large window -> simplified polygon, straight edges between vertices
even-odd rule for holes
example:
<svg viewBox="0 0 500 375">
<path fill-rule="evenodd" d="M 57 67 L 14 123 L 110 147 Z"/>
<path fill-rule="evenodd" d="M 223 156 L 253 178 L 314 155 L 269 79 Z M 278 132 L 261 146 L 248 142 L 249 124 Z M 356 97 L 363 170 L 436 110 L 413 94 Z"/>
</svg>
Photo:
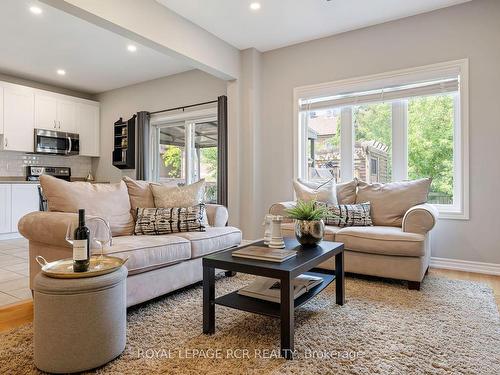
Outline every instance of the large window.
<svg viewBox="0 0 500 375">
<path fill-rule="evenodd" d="M 368 182 L 386 182 L 427 177 L 433 178 L 428 202 L 435 204 L 445 218 L 468 218 L 468 127 L 467 60 L 419 68 L 295 89 L 297 112 L 296 173 L 297 177 L 320 181 L 345 179 L 355 177 Z"/>
<path fill-rule="evenodd" d="M 206 182 L 205 203 L 216 203 L 218 190 L 217 181 L 219 167 L 218 162 L 218 140 L 219 134 L 216 113 L 208 110 L 197 114 L 193 111 L 192 118 L 187 112 L 182 116 L 182 121 L 177 120 L 176 116 L 156 117 L 152 119 L 153 128 L 152 137 L 152 179 L 165 184 L 178 185 L 190 184 L 204 178 Z"/>
</svg>

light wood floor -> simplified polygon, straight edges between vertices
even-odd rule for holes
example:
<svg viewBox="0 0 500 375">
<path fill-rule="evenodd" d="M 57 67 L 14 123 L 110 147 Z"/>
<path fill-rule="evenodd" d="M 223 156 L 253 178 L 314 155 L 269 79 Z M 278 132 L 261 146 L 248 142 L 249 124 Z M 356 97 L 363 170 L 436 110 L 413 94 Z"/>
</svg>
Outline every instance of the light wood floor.
<svg viewBox="0 0 500 375">
<path fill-rule="evenodd" d="M 33 318 L 33 304 L 31 300 L 17 303 L 0 308 L 0 332 L 31 322 Z M 454 279 L 474 281 L 482 282 L 488 284 L 494 291 L 497 306 L 500 311 L 500 276 L 487 275 L 481 274 L 458 271 L 438 269 L 429 269 L 429 275 Z"/>
</svg>

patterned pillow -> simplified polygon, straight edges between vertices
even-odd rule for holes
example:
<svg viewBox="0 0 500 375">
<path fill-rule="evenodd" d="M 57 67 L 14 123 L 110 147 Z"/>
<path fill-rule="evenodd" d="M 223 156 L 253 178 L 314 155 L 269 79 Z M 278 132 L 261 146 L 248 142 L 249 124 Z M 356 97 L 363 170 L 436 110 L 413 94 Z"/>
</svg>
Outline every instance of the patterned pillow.
<svg viewBox="0 0 500 375">
<path fill-rule="evenodd" d="M 325 220 L 325 225 L 332 225 L 341 227 L 356 226 L 373 226 L 370 214 L 370 202 L 355 204 L 343 204 L 339 205 L 320 203 L 318 202 L 317 204 L 326 206 L 331 216 L 328 216 Z"/>
<path fill-rule="evenodd" d="M 192 207 L 166 208 L 137 208 L 137 217 L 134 235 L 158 235 L 181 232 L 205 231 L 205 227 L 203 223 L 205 208 L 205 204 L 200 204 Z"/>
</svg>

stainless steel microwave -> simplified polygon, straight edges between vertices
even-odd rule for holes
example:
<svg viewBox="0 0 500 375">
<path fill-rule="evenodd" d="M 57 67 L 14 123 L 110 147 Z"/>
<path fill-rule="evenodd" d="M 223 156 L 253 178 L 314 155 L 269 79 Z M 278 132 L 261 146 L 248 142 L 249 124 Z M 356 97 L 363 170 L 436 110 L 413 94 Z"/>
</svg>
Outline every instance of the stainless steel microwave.
<svg viewBox="0 0 500 375">
<path fill-rule="evenodd" d="M 34 152 L 39 153 L 61 155 L 79 155 L 79 136 L 78 134 L 40 129 L 35 129 L 34 138 Z"/>
</svg>

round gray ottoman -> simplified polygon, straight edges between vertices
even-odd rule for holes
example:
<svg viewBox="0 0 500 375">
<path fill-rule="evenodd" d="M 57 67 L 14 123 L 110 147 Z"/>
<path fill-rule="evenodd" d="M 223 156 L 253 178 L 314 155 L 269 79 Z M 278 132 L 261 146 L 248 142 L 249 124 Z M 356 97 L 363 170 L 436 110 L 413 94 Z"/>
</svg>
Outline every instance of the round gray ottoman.
<svg viewBox="0 0 500 375">
<path fill-rule="evenodd" d="M 34 280 L 34 359 L 36 367 L 46 372 L 59 373 L 79 372 L 101 366 L 113 359 L 122 353 L 126 344 L 126 287 L 127 269 L 123 266 L 117 271 L 101 276 L 77 279 L 61 279 L 51 278 L 39 273 Z"/>
</svg>

